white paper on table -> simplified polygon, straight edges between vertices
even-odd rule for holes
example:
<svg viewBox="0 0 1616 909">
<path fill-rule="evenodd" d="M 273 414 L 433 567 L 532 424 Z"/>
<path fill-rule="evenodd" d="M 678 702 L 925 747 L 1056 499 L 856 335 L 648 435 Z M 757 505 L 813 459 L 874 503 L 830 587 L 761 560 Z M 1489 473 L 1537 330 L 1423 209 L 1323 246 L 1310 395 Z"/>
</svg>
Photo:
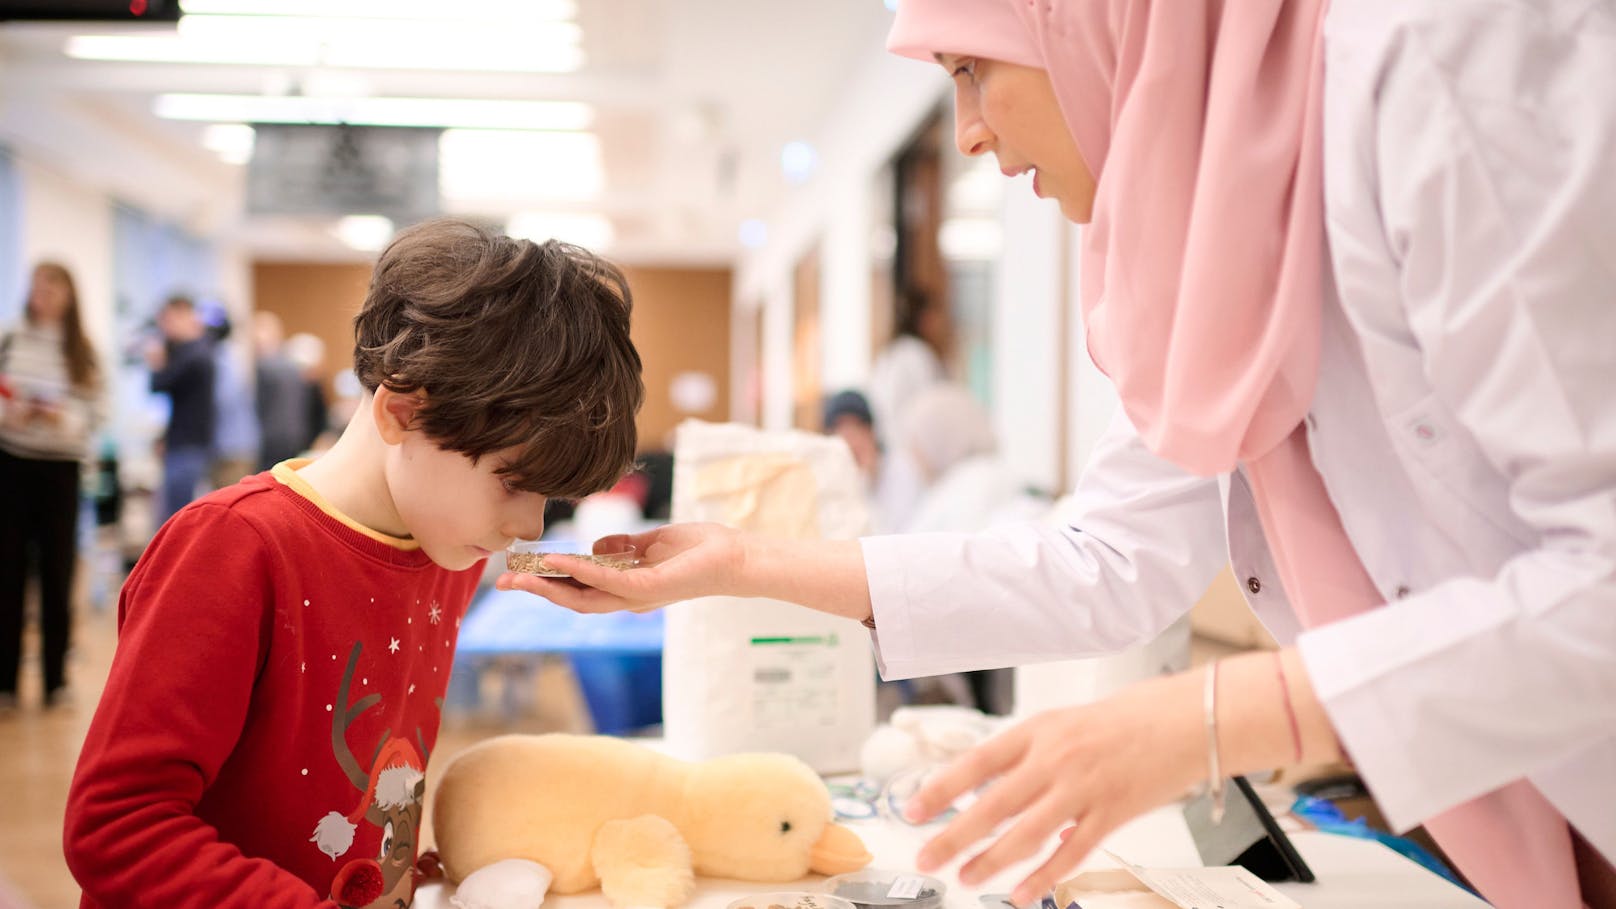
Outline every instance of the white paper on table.
<svg viewBox="0 0 1616 909">
<path fill-rule="evenodd" d="M 1130 863 L 1108 850 L 1108 855 L 1119 862 L 1143 885 L 1182 909 L 1301 909 L 1300 905 L 1277 891 L 1243 867 L 1235 866 L 1171 869 L 1150 869 Z"/>
</svg>

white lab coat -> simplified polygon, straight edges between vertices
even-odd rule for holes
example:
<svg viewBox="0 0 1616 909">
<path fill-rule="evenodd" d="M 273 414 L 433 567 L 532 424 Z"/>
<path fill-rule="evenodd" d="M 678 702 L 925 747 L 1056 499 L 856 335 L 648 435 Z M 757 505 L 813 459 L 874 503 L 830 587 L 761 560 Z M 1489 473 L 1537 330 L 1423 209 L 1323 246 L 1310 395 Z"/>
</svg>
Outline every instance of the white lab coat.
<svg viewBox="0 0 1616 909">
<path fill-rule="evenodd" d="M 1303 633 L 1283 595 L 1244 476 L 1194 477 L 1151 455 L 1121 418 L 1102 441 L 1079 484 L 1068 528 L 1011 528 L 987 534 L 872 538 L 864 541 L 883 675 L 896 678 L 1102 653 L 1147 639 L 1189 608 L 1227 557 L 1257 614 L 1282 643 L 1296 643 L 1332 723 L 1391 823 L 1400 829 L 1518 778 L 1528 777 L 1606 858 L 1616 861 L 1616 8 L 1607 0 L 1358 0 L 1334 5 L 1325 24 L 1325 190 L 1330 257 L 1319 384 L 1307 423 L 1312 454 L 1349 537 L 1387 606 Z"/>
</svg>

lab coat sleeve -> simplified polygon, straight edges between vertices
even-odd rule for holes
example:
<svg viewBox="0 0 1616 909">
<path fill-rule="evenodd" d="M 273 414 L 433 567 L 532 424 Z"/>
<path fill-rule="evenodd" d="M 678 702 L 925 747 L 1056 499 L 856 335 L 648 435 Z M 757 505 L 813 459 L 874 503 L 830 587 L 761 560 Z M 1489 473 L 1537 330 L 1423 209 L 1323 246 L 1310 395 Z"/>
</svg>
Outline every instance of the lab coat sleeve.
<svg viewBox="0 0 1616 909">
<path fill-rule="evenodd" d="M 1191 475 L 1152 455 L 1121 414 L 1098 444 L 1069 509 L 1057 526 L 1014 526 L 975 535 L 940 533 L 871 537 L 862 541 L 874 616 L 877 659 L 883 678 L 897 679 L 1110 653 L 1153 638 L 1192 606 L 1227 560 L 1218 480 Z"/>
<path fill-rule="evenodd" d="M 1385 70 L 1374 127 L 1378 197 L 1387 239 L 1398 260 L 1403 306 L 1435 398 L 1473 436 L 1486 458 L 1508 480 L 1510 507 L 1536 535 L 1492 577 L 1456 577 L 1390 605 L 1302 635 L 1298 641 L 1311 678 L 1340 737 L 1392 823 L 1400 829 L 1492 789 L 1585 754 L 1616 728 L 1616 265 L 1616 22 L 1605 7 L 1603 28 L 1505 21 L 1467 35 L 1467 50 L 1458 52 L 1409 36 Z"/>
</svg>

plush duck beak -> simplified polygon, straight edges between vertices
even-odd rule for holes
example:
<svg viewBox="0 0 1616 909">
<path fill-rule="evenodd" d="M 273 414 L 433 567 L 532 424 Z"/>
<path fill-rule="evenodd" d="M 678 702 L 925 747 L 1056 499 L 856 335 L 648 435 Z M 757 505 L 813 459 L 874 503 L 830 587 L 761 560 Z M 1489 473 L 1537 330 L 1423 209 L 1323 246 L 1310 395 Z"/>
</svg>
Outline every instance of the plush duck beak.
<svg viewBox="0 0 1616 909">
<path fill-rule="evenodd" d="M 823 833 L 810 852 L 810 869 L 816 873 L 831 875 L 852 872 L 869 864 L 872 858 L 861 839 L 851 830 L 838 824 L 832 823 L 827 825 Z"/>
</svg>

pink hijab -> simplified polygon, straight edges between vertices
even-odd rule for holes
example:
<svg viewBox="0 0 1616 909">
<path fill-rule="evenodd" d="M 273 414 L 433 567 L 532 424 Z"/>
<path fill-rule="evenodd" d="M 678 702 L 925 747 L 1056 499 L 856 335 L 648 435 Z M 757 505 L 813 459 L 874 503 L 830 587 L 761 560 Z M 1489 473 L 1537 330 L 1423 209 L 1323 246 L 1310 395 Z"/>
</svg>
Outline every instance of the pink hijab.
<svg viewBox="0 0 1616 909">
<path fill-rule="evenodd" d="M 1319 33 L 1322 0 L 1212 2 L 959 0 L 904 0 L 889 38 L 889 50 L 928 61 L 938 49 L 1047 69 L 1073 138 L 1098 183 L 1092 224 L 1085 229 L 1082 307 L 1091 357 L 1116 385 L 1124 407 L 1152 450 L 1199 474 L 1219 474 L 1272 448 L 1297 425 L 1311 402 L 1319 345 L 1318 287 L 1323 253 Z"/>
<path fill-rule="evenodd" d="M 927 62 L 943 51 L 1047 69 L 1067 126 L 1097 182 L 1093 221 L 1084 231 L 1082 309 L 1091 357 L 1118 388 L 1122 405 L 1152 451 L 1193 472 L 1213 475 L 1245 463 L 1268 541 L 1299 619 L 1312 628 L 1383 604 L 1364 570 L 1312 463 L 1301 421 L 1310 404 L 1318 369 L 1324 241 L 1322 187 L 1322 0 L 901 0 L 887 48 Z M 1524 779 L 1426 822 L 1452 859 L 1495 905 L 1567 908 L 1581 906 L 1569 830 L 1563 817 Z"/>
</svg>

